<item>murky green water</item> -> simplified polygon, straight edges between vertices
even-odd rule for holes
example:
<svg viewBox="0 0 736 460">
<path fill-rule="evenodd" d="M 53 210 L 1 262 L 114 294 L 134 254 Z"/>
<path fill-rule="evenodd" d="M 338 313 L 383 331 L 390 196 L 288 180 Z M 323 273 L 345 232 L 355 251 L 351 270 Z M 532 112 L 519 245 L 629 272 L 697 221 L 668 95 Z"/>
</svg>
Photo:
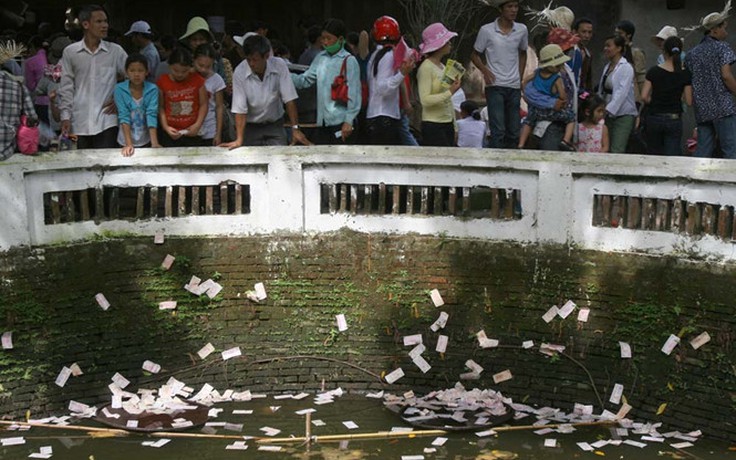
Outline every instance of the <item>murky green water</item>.
<svg viewBox="0 0 736 460">
<path fill-rule="evenodd" d="M 472 433 L 449 433 L 447 442 L 432 453 L 425 453 L 424 448 L 431 448 L 436 436 L 411 438 L 319 443 L 308 448 L 298 443 L 283 444 L 280 452 L 259 451 L 255 440 L 247 440 L 248 450 L 225 450 L 236 439 L 196 439 L 174 438 L 163 447 L 157 448 L 142 446 L 144 441 L 155 441 L 159 438 L 136 434 L 121 438 L 92 438 L 81 432 L 34 428 L 27 432 L 7 431 L 0 433 L 0 438 L 24 436 L 26 444 L 0 448 L 0 458 L 10 460 L 25 459 L 45 446 L 51 446 L 55 460 L 171 459 L 322 459 L 328 460 L 373 458 L 380 459 L 400 459 L 404 456 L 422 456 L 426 459 L 480 459 L 487 460 L 503 458 L 536 459 L 552 459 L 597 458 L 602 452 L 607 458 L 640 459 L 675 458 L 692 459 L 736 459 L 736 451 L 730 451 L 727 443 L 701 439 L 685 451 L 678 451 L 667 444 L 651 443 L 644 449 L 626 445 L 601 447 L 599 454 L 583 452 L 575 442 L 591 442 L 612 437 L 611 429 L 603 427 L 584 427 L 570 434 L 537 435 L 530 431 L 501 433 L 497 436 L 480 438 Z M 355 396 L 344 396 L 332 404 L 315 406 L 310 398 L 299 401 L 264 399 L 240 403 L 218 404 L 224 411 L 213 421 L 244 425 L 242 431 L 229 431 L 217 426 L 215 435 L 236 436 L 263 436 L 259 428 L 266 426 L 281 430 L 277 437 L 303 436 L 305 431 L 305 417 L 294 412 L 302 409 L 316 408 L 311 420 L 323 420 L 324 426 L 312 426 L 312 435 L 350 434 L 383 431 L 406 426 L 396 415 L 382 407 L 381 401 Z M 544 439 L 557 438 L 557 448 L 544 448 Z M 253 414 L 233 415 L 232 410 L 253 410 Z M 359 427 L 351 430 L 342 424 L 347 421 L 353 421 Z M 519 457 L 505 457 L 496 450 L 512 453 Z M 640 436 L 631 435 L 631 439 L 639 440 Z M 271 406 L 281 406 L 275 412 Z M 94 424 L 86 419 L 83 424 Z"/>
</svg>

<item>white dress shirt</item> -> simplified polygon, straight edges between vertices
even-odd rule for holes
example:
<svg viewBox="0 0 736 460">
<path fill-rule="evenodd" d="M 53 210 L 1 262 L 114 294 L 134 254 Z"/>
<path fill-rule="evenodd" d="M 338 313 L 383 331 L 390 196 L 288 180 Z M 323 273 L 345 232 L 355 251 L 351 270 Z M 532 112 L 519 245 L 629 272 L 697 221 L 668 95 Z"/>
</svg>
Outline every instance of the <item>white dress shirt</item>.
<svg viewBox="0 0 736 460">
<path fill-rule="evenodd" d="M 298 96 L 286 63 L 280 58 L 268 57 L 263 79 L 255 75 L 245 59 L 238 65 L 233 74 L 233 89 L 232 112 L 236 114 L 248 114 L 247 121 L 251 123 L 271 123 L 281 120 L 284 115 L 284 104 L 297 99 Z"/>
<path fill-rule="evenodd" d="M 404 75 L 398 70 L 393 70 L 394 62 L 394 57 L 393 50 L 387 51 L 378 64 L 377 72 L 374 77 L 374 62 L 377 55 L 382 48 L 380 46 L 373 54 L 370 59 L 367 67 L 369 91 L 369 101 L 366 116 L 366 118 L 374 118 L 380 116 L 386 116 L 395 119 L 400 119 L 400 86 L 404 81 Z"/>
<path fill-rule="evenodd" d="M 111 102 L 116 84 L 124 79 L 127 54 L 118 44 L 102 41 L 93 53 L 82 40 L 65 47 L 61 61 L 62 73 L 59 89 L 61 120 L 71 120 L 73 134 L 81 135 L 95 135 L 105 130 L 118 125 L 117 114 L 104 114 L 103 109 L 106 103 Z"/>
</svg>

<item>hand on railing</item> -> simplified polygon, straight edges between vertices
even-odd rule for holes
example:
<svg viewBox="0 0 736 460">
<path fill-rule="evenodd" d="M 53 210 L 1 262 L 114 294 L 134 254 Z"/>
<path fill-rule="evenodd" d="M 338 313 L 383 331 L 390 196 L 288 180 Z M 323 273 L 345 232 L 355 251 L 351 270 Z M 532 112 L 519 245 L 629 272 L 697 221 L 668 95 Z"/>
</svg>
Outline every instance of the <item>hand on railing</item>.
<svg viewBox="0 0 736 460">
<path fill-rule="evenodd" d="M 288 145 L 293 146 L 298 144 L 308 146 L 314 145 L 304 134 L 301 130 L 297 128 L 298 129 L 292 129 L 292 142 Z"/>
</svg>

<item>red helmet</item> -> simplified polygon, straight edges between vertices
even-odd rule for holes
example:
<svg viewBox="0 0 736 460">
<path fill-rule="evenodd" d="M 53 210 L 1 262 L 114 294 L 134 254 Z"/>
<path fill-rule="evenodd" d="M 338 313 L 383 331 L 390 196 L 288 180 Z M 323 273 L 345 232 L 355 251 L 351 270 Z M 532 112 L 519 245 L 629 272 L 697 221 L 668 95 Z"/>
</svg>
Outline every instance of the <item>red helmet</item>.
<svg viewBox="0 0 736 460">
<path fill-rule="evenodd" d="M 389 16 L 382 16 L 375 21 L 372 30 L 372 35 L 374 40 L 379 43 L 387 41 L 398 41 L 401 37 L 399 26 L 398 22 L 393 18 Z"/>
</svg>

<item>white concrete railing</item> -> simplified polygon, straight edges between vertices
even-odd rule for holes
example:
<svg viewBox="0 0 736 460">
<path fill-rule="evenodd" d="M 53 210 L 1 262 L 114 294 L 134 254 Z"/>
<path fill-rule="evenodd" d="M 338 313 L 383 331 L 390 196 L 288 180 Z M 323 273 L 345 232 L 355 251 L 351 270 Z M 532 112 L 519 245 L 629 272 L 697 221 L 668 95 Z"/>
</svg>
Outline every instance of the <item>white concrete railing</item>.
<svg viewBox="0 0 736 460">
<path fill-rule="evenodd" d="M 117 150 L 65 152 L 34 157 L 15 156 L 0 164 L 0 189 L 5 214 L 0 221 L 0 251 L 18 246 L 54 244 L 83 239 L 102 232 L 151 235 L 162 229 L 167 235 L 242 235 L 278 232 L 327 232 L 345 227 L 364 232 L 417 233 L 521 242 L 570 244 L 594 250 L 679 253 L 729 260 L 736 259 L 734 240 L 736 193 L 736 161 L 548 152 L 423 148 L 346 146 L 334 147 L 240 149 L 230 152 L 213 148 L 140 150 L 131 158 L 122 158 Z M 124 195 L 135 191 L 127 217 L 117 217 Z M 226 215 L 217 215 L 218 201 L 230 204 Z"/>
</svg>

